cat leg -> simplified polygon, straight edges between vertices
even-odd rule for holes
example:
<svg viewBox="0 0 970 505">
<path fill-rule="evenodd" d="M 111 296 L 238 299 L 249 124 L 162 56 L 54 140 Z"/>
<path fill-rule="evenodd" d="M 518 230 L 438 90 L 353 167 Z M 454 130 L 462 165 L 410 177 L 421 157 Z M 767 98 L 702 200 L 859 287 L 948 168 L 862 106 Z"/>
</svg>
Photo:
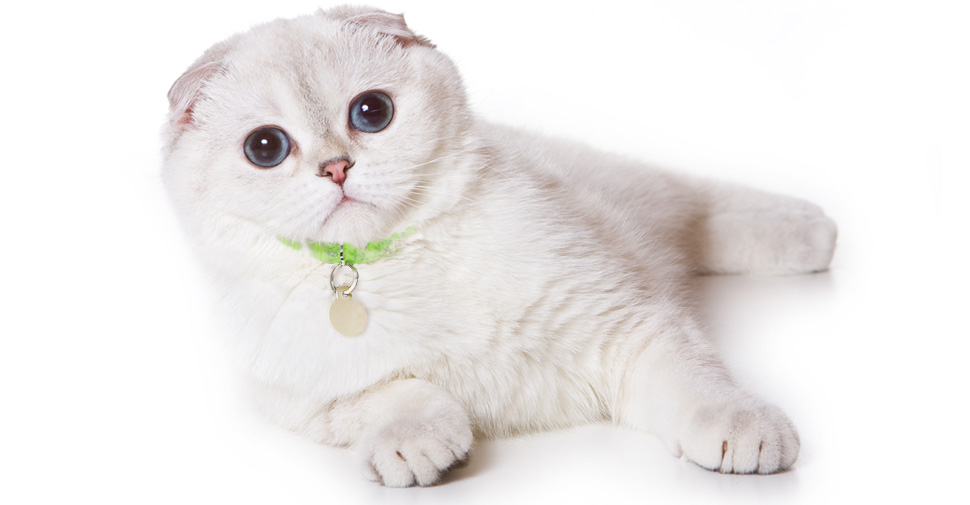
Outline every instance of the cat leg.
<svg viewBox="0 0 970 505">
<path fill-rule="evenodd" d="M 258 396 L 264 409 L 276 422 L 319 441 L 334 445 L 351 447 L 362 460 L 365 477 L 390 487 L 427 486 L 437 483 L 448 470 L 465 460 L 473 441 L 470 420 L 462 406 L 447 392 L 425 381 L 414 379 L 402 379 L 382 384 L 352 396 L 334 400 L 323 406 L 274 388 L 262 387 Z"/>
<path fill-rule="evenodd" d="M 676 456 L 683 457 L 707 469 L 724 473 L 775 473 L 790 468 L 797 458 L 800 442 L 794 425 L 780 409 L 758 399 L 735 384 L 710 347 L 695 328 L 678 329 L 671 327 L 661 331 L 631 362 L 620 386 L 614 419 L 620 424 L 658 435 Z"/>
<path fill-rule="evenodd" d="M 719 183 L 704 182 L 697 186 L 702 211 L 692 240 L 699 272 L 714 274 L 794 274 L 815 272 L 827 269 L 834 252 L 837 231 L 835 223 L 817 206 L 807 201 L 748 188 Z"/>
</svg>

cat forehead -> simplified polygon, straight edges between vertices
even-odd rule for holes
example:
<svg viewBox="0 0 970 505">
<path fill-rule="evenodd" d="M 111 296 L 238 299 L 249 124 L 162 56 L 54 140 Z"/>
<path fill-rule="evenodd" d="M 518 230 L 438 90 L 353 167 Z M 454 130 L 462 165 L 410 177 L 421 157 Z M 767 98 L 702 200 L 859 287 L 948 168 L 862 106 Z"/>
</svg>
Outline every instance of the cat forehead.
<svg viewBox="0 0 970 505">
<path fill-rule="evenodd" d="M 212 99 L 206 109 L 207 117 L 227 130 L 238 133 L 262 123 L 275 123 L 306 128 L 322 135 L 344 118 L 350 102 L 364 91 L 378 89 L 392 94 L 409 87 L 415 73 L 407 70 L 411 64 L 407 51 L 392 41 L 361 30 L 350 29 L 344 24 L 316 16 L 284 20 L 278 20 L 252 29 L 230 40 L 224 58 L 224 71 L 212 79 L 207 93 Z"/>
<path fill-rule="evenodd" d="M 344 23 L 317 16 L 306 16 L 299 18 L 279 20 L 254 28 L 239 38 L 229 55 L 233 67 L 243 74 L 274 75 L 279 79 L 295 84 L 337 85 L 343 83 L 378 82 L 402 77 L 401 71 L 408 61 L 405 49 L 384 37 L 362 30 L 356 30 Z"/>
</svg>

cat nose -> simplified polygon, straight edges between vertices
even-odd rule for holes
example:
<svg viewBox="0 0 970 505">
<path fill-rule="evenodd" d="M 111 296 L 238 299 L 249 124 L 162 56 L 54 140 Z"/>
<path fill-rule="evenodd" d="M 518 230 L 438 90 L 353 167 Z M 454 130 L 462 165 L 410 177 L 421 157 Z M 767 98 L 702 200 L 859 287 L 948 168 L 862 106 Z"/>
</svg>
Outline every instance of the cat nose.
<svg viewBox="0 0 970 505">
<path fill-rule="evenodd" d="M 347 176 L 347 172 L 355 163 L 344 157 L 340 157 L 321 163 L 317 175 L 320 177 L 330 177 L 334 183 L 342 186 Z"/>
</svg>

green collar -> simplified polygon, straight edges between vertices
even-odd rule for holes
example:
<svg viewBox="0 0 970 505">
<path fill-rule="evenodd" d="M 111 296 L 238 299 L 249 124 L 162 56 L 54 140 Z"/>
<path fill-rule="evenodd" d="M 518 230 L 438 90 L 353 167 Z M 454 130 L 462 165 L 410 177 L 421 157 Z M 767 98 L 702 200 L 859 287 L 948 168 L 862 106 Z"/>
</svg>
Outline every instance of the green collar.
<svg viewBox="0 0 970 505">
<path fill-rule="evenodd" d="M 409 237 L 417 231 L 416 227 L 412 226 L 403 231 L 381 240 L 368 243 L 362 250 L 349 243 L 311 242 L 304 242 L 312 257 L 324 263 L 341 264 L 340 250 L 343 245 L 343 259 L 349 265 L 372 263 L 392 256 L 397 250 L 399 240 Z M 296 242 L 279 236 L 280 242 L 295 250 L 301 250 L 305 245 L 301 242 Z"/>
</svg>

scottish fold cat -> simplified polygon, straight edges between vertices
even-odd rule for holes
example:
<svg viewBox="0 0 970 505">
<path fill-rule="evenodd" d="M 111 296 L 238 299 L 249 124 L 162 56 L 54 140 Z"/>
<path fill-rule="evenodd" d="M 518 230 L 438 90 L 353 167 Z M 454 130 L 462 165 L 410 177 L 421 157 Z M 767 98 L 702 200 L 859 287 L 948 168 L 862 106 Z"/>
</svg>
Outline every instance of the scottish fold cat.
<svg viewBox="0 0 970 505">
<path fill-rule="evenodd" d="M 826 269 L 834 251 L 836 225 L 814 204 L 755 190 L 658 171 L 626 158 L 478 120 L 469 108 L 456 66 L 427 40 L 411 31 L 401 16 L 367 8 L 343 7 L 259 26 L 211 47 L 172 85 L 164 146 L 163 183 L 213 284 L 233 354 L 251 377 L 262 408 L 273 421 L 321 442 L 352 448 L 361 458 L 366 475 L 388 486 L 431 485 L 468 454 L 474 440 L 607 420 L 659 436 L 672 451 L 707 469 L 727 473 L 773 473 L 791 468 L 799 452 L 799 437 L 789 417 L 733 382 L 696 322 L 685 282 L 698 273 L 795 274 Z"/>
</svg>

